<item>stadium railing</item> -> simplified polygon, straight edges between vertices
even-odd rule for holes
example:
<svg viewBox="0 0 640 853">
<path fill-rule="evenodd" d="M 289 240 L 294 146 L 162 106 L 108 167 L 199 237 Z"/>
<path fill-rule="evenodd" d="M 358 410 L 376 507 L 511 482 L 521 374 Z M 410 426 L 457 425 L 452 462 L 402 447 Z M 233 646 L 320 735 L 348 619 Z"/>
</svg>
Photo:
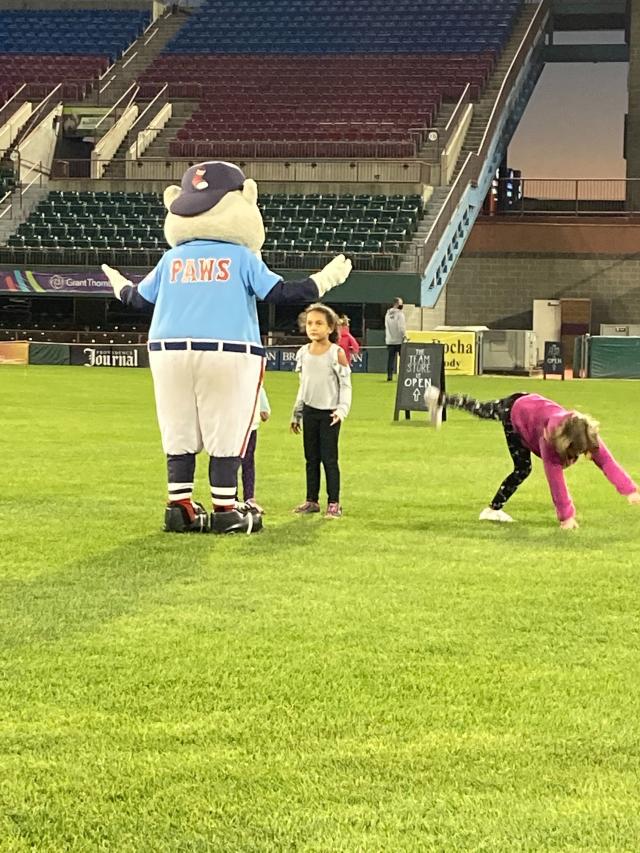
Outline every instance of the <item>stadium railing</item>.
<svg viewBox="0 0 640 853">
<path fill-rule="evenodd" d="M 505 76 L 493 106 L 484 134 L 476 152 L 469 153 L 460 171 L 425 240 L 420 259 L 420 267 L 424 270 L 435 253 L 448 227 L 452 217 L 469 185 L 477 186 L 483 166 L 487 158 L 517 79 L 541 34 L 545 30 L 551 13 L 551 0 L 524 0 L 527 5 L 539 4 Z"/>
<path fill-rule="evenodd" d="M 636 199 L 637 193 L 633 191 L 640 188 L 640 179 L 530 179 L 521 176 L 514 184 L 514 178 L 502 178 L 497 181 L 496 189 L 498 198 L 508 199 L 508 191 L 512 194 L 507 205 L 503 205 L 497 210 L 498 215 L 518 215 L 551 213 L 576 216 L 583 215 L 627 215 L 640 212 L 640 202 Z"/>
</svg>

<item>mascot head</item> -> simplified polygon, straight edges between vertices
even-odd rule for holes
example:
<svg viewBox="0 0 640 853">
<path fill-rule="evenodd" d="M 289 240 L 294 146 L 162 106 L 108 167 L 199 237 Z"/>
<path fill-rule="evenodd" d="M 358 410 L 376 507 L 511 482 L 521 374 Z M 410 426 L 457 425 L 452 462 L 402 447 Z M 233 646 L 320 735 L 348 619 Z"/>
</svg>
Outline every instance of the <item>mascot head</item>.
<svg viewBox="0 0 640 853">
<path fill-rule="evenodd" d="M 164 227 L 165 238 L 171 247 L 195 239 L 224 241 L 246 246 L 251 252 L 258 253 L 262 247 L 265 237 L 264 224 L 257 204 L 258 192 L 255 181 L 246 178 L 241 169 L 233 164 L 221 161 L 209 161 L 192 166 L 185 172 L 180 186 L 168 186 L 164 192 L 164 204 L 168 211 Z"/>
</svg>

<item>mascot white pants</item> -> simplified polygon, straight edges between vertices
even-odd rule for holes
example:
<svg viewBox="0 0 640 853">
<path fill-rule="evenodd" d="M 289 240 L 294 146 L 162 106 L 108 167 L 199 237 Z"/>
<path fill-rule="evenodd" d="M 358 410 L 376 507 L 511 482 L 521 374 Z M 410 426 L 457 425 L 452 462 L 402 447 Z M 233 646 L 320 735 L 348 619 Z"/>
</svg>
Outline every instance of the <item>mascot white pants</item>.
<svg viewBox="0 0 640 853">
<path fill-rule="evenodd" d="M 264 358 L 257 354 L 187 350 L 180 352 L 162 349 L 148 354 L 153 377 L 157 412 L 164 452 L 173 455 L 204 452 L 213 457 L 234 457 L 243 455 L 252 423 L 264 371 Z"/>
</svg>

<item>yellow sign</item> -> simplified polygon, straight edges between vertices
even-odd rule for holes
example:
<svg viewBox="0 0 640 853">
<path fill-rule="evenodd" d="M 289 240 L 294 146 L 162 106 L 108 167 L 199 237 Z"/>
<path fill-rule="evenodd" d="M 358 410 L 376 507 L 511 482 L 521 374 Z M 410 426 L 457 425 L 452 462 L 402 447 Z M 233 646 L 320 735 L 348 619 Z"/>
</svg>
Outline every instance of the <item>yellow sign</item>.
<svg viewBox="0 0 640 853">
<path fill-rule="evenodd" d="M 0 344 L 0 364 L 9 364 L 28 365 L 29 343 L 21 341 L 2 341 Z"/>
<path fill-rule="evenodd" d="M 476 375 L 476 332 L 462 331 L 407 331 L 408 341 L 427 343 L 440 343 L 444 345 L 445 372 L 449 374 L 466 375 Z"/>
</svg>

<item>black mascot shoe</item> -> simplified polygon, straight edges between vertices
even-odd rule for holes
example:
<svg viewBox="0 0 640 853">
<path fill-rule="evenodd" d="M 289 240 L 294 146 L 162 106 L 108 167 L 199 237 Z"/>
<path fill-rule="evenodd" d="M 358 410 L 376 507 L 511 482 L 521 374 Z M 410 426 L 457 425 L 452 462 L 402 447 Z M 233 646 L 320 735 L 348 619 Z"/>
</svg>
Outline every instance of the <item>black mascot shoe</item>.
<svg viewBox="0 0 640 853">
<path fill-rule="evenodd" d="M 207 533 L 209 529 L 209 515 L 203 506 L 198 503 L 192 502 L 194 517 L 191 517 L 186 507 L 178 503 L 168 504 L 165 510 L 165 514 L 164 531 L 182 533 L 188 532 Z"/>
<path fill-rule="evenodd" d="M 213 512 L 211 516 L 211 532 L 215 534 L 231 534 L 240 533 L 249 534 L 259 532 L 263 526 L 261 515 L 255 514 L 248 508 L 243 505 L 239 505 L 238 507 L 228 511 Z"/>
</svg>

